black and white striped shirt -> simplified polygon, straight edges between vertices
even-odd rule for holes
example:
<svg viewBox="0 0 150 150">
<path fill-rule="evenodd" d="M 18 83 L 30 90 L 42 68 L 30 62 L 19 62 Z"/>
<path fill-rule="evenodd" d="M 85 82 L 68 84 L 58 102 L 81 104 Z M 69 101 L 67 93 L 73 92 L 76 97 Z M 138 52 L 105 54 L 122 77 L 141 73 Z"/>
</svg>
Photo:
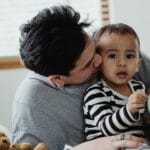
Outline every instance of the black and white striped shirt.
<svg viewBox="0 0 150 150">
<path fill-rule="evenodd" d="M 128 109 L 127 105 L 128 97 L 124 96 L 110 88 L 103 79 L 98 82 L 87 89 L 87 92 L 84 98 L 84 102 L 83 107 L 85 119 L 85 132 L 87 140 L 90 140 L 99 137 L 109 136 L 122 133 L 125 132 L 129 134 L 141 136 L 143 136 L 142 125 L 140 114 L 136 114 L 138 115 L 136 117 L 131 114 Z M 131 89 L 132 93 L 138 89 L 145 89 L 145 87 L 142 82 L 137 81 L 133 79 L 129 81 L 129 85 Z"/>
</svg>

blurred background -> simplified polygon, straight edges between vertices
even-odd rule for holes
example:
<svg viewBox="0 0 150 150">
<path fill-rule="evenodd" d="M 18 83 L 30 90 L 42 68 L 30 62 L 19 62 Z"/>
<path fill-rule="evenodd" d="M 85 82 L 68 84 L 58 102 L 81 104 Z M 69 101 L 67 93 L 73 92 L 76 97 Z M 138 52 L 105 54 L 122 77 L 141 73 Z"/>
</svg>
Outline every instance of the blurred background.
<svg viewBox="0 0 150 150">
<path fill-rule="evenodd" d="M 150 14 L 150 1 L 148 0 L 87 0 L 28 0 L 0 0 L 0 124 L 4 125 L 7 128 L 11 130 L 11 122 L 12 104 L 14 95 L 17 88 L 22 79 L 25 77 L 28 72 L 28 70 L 24 68 L 19 59 L 19 36 L 20 38 L 19 26 L 24 23 L 25 23 L 38 13 L 41 9 L 50 7 L 50 6 L 62 4 L 66 5 L 70 5 L 81 14 L 82 20 L 87 19 L 92 22 L 92 26 L 86 31 L 91 34 L 98 28 L 105 24 L 112 23 L 118 23 L 120 22 L 125 23 L 133 27 L 139 35 L 141 43 L 141 49 L 146 55 L 150 57 L 150 44 L 149 39 L 150 31 L 149 26 L 150 28 L 150 17 L 147 15 Z"/>
</svg>

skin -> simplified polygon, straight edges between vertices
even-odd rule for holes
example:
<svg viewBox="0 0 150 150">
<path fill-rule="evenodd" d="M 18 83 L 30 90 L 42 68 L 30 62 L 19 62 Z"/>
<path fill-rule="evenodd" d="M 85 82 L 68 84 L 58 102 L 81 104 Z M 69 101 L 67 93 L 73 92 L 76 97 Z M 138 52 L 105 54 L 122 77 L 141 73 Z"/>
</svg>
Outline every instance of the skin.
<svg viewBox="0 0 150 150">
<path fill-rule="evenodd" d="M 140 109 L 145 107 L 147 96 L 144 91 L 140 91 L 140 90 L 137 91 L 132 93 L 132 92 L 128 84 L 128 81 L 133 78 L 133 77 L 138 70 L 141 63 L 141 60 L 139 56 L 139 45 L 137 39 L 133 36 L 129 34 L 124 34 L 111 33 L 105 32 L 102 36 L 98 42 L 98 52 L 102 57 L 103 62 L 100 68 L 103 78 L 110 87 L 119 93 L 125 96 L 129 96 L 128 103 L 128 108 L 131 113 L 135 113 L 139 111 Z"/>
<path fill-rule="evenodd" d="M 73 150 L 86 150 L 84 149 L 89 150 L 119 150 L 124 147 L 127 148 L 136 148 L 142 145 L 143 145 L 144 140 L 141 138 L 130 135 L 126 135 L 124 140 L 120 140 L 120 135 L 116 135 L 118 136 L 112 136 L 100 138 L 93 140 L 77 146 L 72 149 Z"/>
<path fill-rule="evenodd" d="M 80 83 L 79 84 L 87 81 L 92 78 L 97 74 L 98 70 L 99 67 L 102 61 L 101 56 L 96 53 L 95 52 L 95 43 L 92 38 L 90 38 L 87 40 L 87 44 L 85 48 L 85 49 L 78 60 L 77 59 L 76 66 L 73 70 L 70 71 L 68 78 L 66 78 L 67 80 L 66 79 L 66 84 L 69 83 L 67 84 L 71 83 L 76 84 Z"/>
<path fill-rule="evenodd" d="M 80 84 L 85 82 L 93 78 L 97 75 L 98 69 L 102 61 L 101 57 L 100 55 L 96 53 L 95 48 L 95 44 L 94 40 L 86 35 L 84 36 L 87 36 L 87 43 L 85 48 L 80 57 L 76 62 L 75 64 L 75 68 L 74 68 L 70 71 L 68 76 L 62 75 L 53 75 L 49 76 L 49 78 L 54 84 L 62 86 L 71 84 Z"/>
<path fill-rule="evenodd" d="M 49 76 L 49 79 L 55 84 L 62 86 L 69 84 L 79 84 L 85 82 L 90 79 L 96 75 L 102 61 L 102 60 L 101 56 L 96 53 L 95 50 L 95 44 L 93 40 L 89 37 L 88 36 L 87 44 L 85 48 L 85 49 L 76 63 L 76 67 L 70 71 L 69 76 L 55 75 L 53 75 Z M 114 150 L 118 150 L 123 147 L 125 147 L 136 148 L 140 146 L 144 143 L 144 139 L 138 137 L 127 135 L 124 140 L 122 140 L 120 139 L 120 135 L 117 135 L 115 136 L 100 138 L 96 139 L 91 141 L 85 142 L 74 147 L 72 150 Z"/>
</svg>

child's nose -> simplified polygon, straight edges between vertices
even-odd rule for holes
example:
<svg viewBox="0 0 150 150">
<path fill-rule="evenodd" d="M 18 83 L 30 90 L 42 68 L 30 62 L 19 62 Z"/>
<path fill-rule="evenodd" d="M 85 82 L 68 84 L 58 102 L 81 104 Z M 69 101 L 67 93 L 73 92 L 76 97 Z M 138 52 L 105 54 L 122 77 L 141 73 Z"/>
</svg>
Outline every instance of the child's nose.
<svg viewBox="0 0 150 150">
<path fill-rule="evenodd" d="M 126 64 L 126 60 L 123 58 L 118 58 L 117 63 L 118 66 L 125 66 Z"/>
</svg>

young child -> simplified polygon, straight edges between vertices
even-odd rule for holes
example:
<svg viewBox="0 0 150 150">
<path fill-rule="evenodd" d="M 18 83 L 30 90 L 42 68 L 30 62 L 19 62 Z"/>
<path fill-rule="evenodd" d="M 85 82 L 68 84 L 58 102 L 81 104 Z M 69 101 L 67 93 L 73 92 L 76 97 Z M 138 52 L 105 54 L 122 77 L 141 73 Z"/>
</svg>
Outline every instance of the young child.
<svg viewBox="0 0 150 150">
<path fill-rule="evenodd" d="M 145 106 L 147 98 L 147 96 L 145 93 L 145 88 L 142 82 L 134 80 L 133 78 L 135 74 L 139 69 L 141 59 L 139 55 L 140 51 L 140 42 L 138 36 L 134 30 L 129 26 L 125 24 L 120 23 L 118 24 L 112 24 L 104 26 L 100 30 L 95 33 L 95 38 L 97 47 L 97 51 L 102 57 L 102 65 L 100 66 L 101 78 L 98 82 L 87 89 L 87 92 L 84 98 L 84 102 L 83 107 L 85 119 L 85 131 L 87 140 L 90 140 L 99 137 L 109 136 L 122 133 L 130 134 L 143 137 L 144 135 L 142 128 L 142 122 L 141 118 L 142 110 Z"/>
</svg>

